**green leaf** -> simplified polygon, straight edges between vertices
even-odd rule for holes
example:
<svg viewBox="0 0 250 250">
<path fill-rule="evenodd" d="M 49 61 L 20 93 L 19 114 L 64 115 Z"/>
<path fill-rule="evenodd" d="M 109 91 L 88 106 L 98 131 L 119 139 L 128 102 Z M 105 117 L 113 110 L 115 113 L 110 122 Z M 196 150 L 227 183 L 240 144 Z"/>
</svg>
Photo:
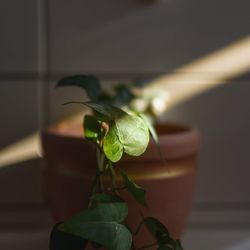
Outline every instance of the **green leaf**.
<svg viewBox="0 0 250 250">
<path fill-rule="evenodd" d="M 102 130 L 101 123 L 93 116 L 85 115 L 84 120 L 83 126 L 84 128 L 84 134 L 86 138 L 92 140 L 96 141 L 100 138 L 102 134 Z"/>
<path fill-rule="evenodd" d="M 61 230 L 65 232 L 69 233 L 97 243 L 107 247 L 108 249 L 113 250 L 129 250 L 131 246 L 132 238 L 131 234 L 127 228 L 120 223 L 124 221 L 127 216 L 128 210 L 126 203 L 122 202 L 114 202 L 112 203 L 100 203 L 95 207 L 84 211 L 75 215 L 68 220 L 61 226 Z"/>
<path fill-rule="evenodd" d="M 124 104 L 129 104 L 134 97 L 135 99 L 135 95 L 133 94 L 131 90 L 127 85 L 123 84 L 120 84 L 116 86 L 115 85 L 114 89 L 116 93 L 115 96 L 114 101 L 114 105 L 119 106 L 126 105 Z"/>
<path fill-rule="evenodd" d="M 60 80 L 56 86 L 56 87 L 73 86 L 77 86 L 83 88 L 86 92 L 86 93 L 91 100 L 98 100 L 98 99 L 101 94 L 101 87 L 100 82 L 95 76 L 91 75 L 76 75 L 74 76 L 66 77 Z"/>
<path fill-rule="evenodd" d="M 57 223 L 53 228 L 50 235 L 50 245 L 49 249 L 52 250 L 59 250 L 57 249 L 64 250 L 80 250 L 84 249 L 88 241 L 78 236 L 73 235 L 62 231 L 58 229 L 58 226 L 63 223 Z"/>
<path fill-rule="evenodd" d="M 129 155 L 134 156 L 138 156 L 145 152 L 149 142 L 149 132 L 148 128 L 143 119 L 138 116 L 128 114 L 124 112 L 126 114 L 119 116 L 115 117 L 115 120 L 111 124 L 108 132 L 104 139 L 104 146 L 103 146 L 105 154 L 112 162 L 118 162 L 122 156 L 123 151 Z"/>
<path fill-rule="evenodd" d="M 124 225 L 116 223 L 117 222 L 83 222 L 85 223 L 75 225 L 73 226 L 68 226 L 63 230 L 65 230 L 75 235 L 79 236 L 83 238 L 97 243 L 108 248 L 110 250 L 130 250 L 132 241 L 132 236 L 130 232 Z"/>
<path fill-rule="evenodd" d="M 100 114 L 106 117 L 111 120 L 127 115 L 127 113 L 120 109 L 111 105 L 106 103 L 96 102 L 84 102 L 83 104 L 91 108 Z"/>
<path fill-rule="evenodd" d="M 95 202 L 99 203 L 103 203 L 118 202 L 123 202 L 123 200 L 121 199 L 122 198 L 116 195 L 111 195 L 100 193 L 97 194 L 95 194 L 92 198 Z"/>
<path fill-rule="evenodd" d="M 142 113 L 140 113 L 139 116 L 143 119 L 147 126 L 154 141 L 158 144 L 159 141 L 158 136 L 155 129 L 153 125 L 153 123 L 149 116 L 146 115 Z"/>
<path fill-rule="evenodd" d="M 124 202 L 115 202 L 111 203 L 98 203 L 94 208 L 88 209 L 85 210 L 69 218 L 65 224 L 77 224 L 80 222 L 98 221 L 107 222 L 113 221 L 119 223 L 124 221 L 127 216 L 128 212 L 127 204 Z"/>
<path fill-rule="evenodd" d="M 145 218 L 144 219 L 144 223 L 149 231 L 152 235 L 157 241 L 159 245 L 165 244 L 172 240 L 167 229 L 160 221 L 155 218 L 151 217 L 147 217 Z"/>
<path fill-rule="evenodd" d="M 124 148 L 123 150 L 123 146 L 119 139 L 118 134 L 117 127 L 116 129 L 115 125 L 111 125 L 108 132 L 104 138 L 103 149 L 106 156 L 110 161 L 114 162 L 118 162 L 121 158 L 123 154 Z"/>
<path fill-rule="evenodd" d="M 143 188 L 139 186 L 130 179 L 124 171 L 120 171 L 123 179 L 124 184 L 130 192 L 136 201 L 142 205 L 146 207 L 147 207 L 147 204 L 145 194 L 145 190 Z"/>
</svg>

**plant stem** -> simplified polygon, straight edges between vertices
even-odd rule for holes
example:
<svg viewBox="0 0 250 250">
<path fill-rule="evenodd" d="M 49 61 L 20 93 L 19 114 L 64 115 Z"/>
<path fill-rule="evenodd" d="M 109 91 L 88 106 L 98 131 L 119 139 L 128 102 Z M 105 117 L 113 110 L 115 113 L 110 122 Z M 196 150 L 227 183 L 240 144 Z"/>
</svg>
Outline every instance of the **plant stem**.
<svg viewBox="0 0 250 250">
<path fill-rule="evenodd" d="M 119 195 L 118 189 L 116 183 L 116 174 L 113 167 L 111 162 L 109 160 L 108 168 L 109 166 L 109 173 L 111 178 L 112 188 L 114 194 Z"/>
</svg>

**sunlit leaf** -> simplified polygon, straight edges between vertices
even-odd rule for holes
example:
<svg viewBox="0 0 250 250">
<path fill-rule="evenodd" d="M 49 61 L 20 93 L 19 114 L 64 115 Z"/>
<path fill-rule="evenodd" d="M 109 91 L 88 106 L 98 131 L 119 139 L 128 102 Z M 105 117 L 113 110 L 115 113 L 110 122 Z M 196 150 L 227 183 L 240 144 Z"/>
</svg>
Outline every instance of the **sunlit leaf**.
<svg viewBox="0 0 250 250">
<path fill-rule="evenodd" d="M 117 128 L 113 125 L 111 125 L 108 132 L 104 138 L 104 140 L 103 149 L 106 156 L 110 161 L 114 162 L 118 162 L 121 158 L 123 154 L 123 150 L 124 151 L 122 143 L 121 143 L 117 134 Z"/>
<path fill-rule="evenodd" d="M 138 156 L 145 152 L 146 149 L 149 142 L 149 132 L 147 127 L 144 121 L 140 117 L 132 115 L 128 115 L 128 114 L 124 112 L 125 114 L 115 118 L 113 122 L 109 126 L 109 130 L 107 134 L 104 139 L 104 151 L 108 159 L 109 159 L 113 162 L 117 162 L 121 159 L 123 152 L 133 156 Z"/>
<path fill-rule="evenodd" d="M 124 184 L 130 192 L 136 201 L 143 205 L 143 206 L 147 207 L 146 199 L 145 194 L 145 190 L 130 179 L 124 171 L 121 171 L 121 173 L 123 180 Z"/>
<path fill-rule="evenodd" d="M 95 101 L 98 100 L 98 99 L 101 94 L 101 89 L 100 82 L 95 76 L 91 75 L 74 75 L 76 76 L 72 76 L 66 77 L 60 80 L 56 86 L 56 87 L 71 86 L 77 86 L 83 88 L 90 99 Z"/>
</svg>

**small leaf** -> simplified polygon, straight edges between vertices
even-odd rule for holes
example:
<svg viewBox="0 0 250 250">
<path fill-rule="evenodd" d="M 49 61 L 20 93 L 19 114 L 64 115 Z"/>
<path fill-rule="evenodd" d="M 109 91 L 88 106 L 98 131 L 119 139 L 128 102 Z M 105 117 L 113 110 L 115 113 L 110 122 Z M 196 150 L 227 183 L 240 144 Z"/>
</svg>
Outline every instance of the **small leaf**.
<svg viewBox="0 0 250 250">
<path fill-rule="evenodd" d="M 130 192 L 136 201 L 142 205 L 146 207 L 147 207 L 147 204 L 145 194 L 145 190 L 143 188 L 139 186 L 130 179 L 124 171 L 120 171 L 123 179 L 124 184 Z"/>
<path fill-rule="evenodd" d="M 153 237 L 157 240 L 158 244 L 160 245 L 168 243 L 171 238 L 167 229 L 160 221 L 155 218 L 151 217 L 147 217 L 145 218 L 144 219 L 144 223 L 148 229 L 151 233 Z"/>
<path fill-rule="evenodd" d="M 73 235 L 62 231 L 58 229 L 58 225 L 59 227 L 61 223 L 57 223 L 53 228 L 50 235 L 50 245 L 49 249 L 52 250 L 59 250 L 57 249 L 64 250 L 80 250 L 84 249 L 88 241 L 78 236 Z"/>
<path fill-rule="evenodd" d="M 84 128 L 84 134 L 86 138 L 92 140 L 96 141 L 100 138 L 102 134 L 102 130 L 101 123 L 93 116 L 85 115 L 84 120 L 83 126 Z"/>
<path fill-rule="evenodd" d="M 101 94 L 101 89 L 100 82 L 95 76 L 91 75 L 76 75 L 74 76 L 66 77 L 60 80 L 56 86 L 56 87 L 71 86 L 77 86 L 83 88 L 90 99 L 95 101 L 98 100 L 98 99 Z"/>
</svg>

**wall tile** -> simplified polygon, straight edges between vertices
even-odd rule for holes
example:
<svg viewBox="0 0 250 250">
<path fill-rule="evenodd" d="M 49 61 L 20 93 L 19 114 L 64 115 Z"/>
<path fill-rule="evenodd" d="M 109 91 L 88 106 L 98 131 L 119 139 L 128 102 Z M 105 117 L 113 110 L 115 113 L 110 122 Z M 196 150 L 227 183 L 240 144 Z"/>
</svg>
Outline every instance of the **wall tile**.
<svg viewBox="0 0 250 250">
<path fill-rule="evenodd" d="M 95 25 L 98 20 L 102 21 L 102 16 L 98 15 L 97 11 L 92 11 L 79 15 L 79 11 L 84 9 L 89 3 L 82 1 L 76 1 L 65 11 L 66 7 L 56 2 L 52 5 L 51 12 L 51 71 L 56 72 L 128 72 L 132 73 L 169 72 L 182 65 L 250 34 L 250 29 L 248 23 L 248 11 L 250 3 L 246 0 L 237 1 L 237 8 L 234 0 L 210 1 L 197 1 L 193 0 L 185 1 L 160 1 L 153 5 L 147 5 L 142 9 L 138 9 L 115 18 L 109 22 L 91 26 L 92 20 Z M 116 12 L 116 7 L 109 12 Z"/>
<path fill-rule="evenodd" d="M 38 130 L 38 119 L 39 115 L 38 106 L 38 87 L 36 81 L 10 81 L 6 80 L 4 81 L 0 81 L 0 93 L 1 97 L 0 99 L 1 121 L 0 137 L 1 139 L 0 144 L 0 148 L 1 148 L 26 136 Z"/>
<path fill-rule="evenodd" d="M 0 2 L 0 56 L 0 73 L 19 72 L 23 73 L 26 72 L 37 72 L 37 41 L 38 43 L 37 36 L 38 25 L 37 20 L 37 1 L 31 0 L 22 1 L 14 0 L 4 0 Z"/>
<path fill-rule="evenodd" d="M 202 145 L 199 160 L 199 175 L 196 193 L 196 202 L 215 202 L 219 203 L 244 202 L 250 202 L 249 191 L 249 175 L 250 171 L 248 166 L 250 165 L 249 155 L 249 151 L 250 131 L 249 133 L 250 121 L 249 117 L 250 109 L 250 104 L 249 100 L 250 86 L 249 81 L 235 80 L 231 82 L 188 100 L 171 109 L 166 115 L 166 120 L 183 122 L 192 125 L 200 130 L 202 135 Z"/>
</svg>

